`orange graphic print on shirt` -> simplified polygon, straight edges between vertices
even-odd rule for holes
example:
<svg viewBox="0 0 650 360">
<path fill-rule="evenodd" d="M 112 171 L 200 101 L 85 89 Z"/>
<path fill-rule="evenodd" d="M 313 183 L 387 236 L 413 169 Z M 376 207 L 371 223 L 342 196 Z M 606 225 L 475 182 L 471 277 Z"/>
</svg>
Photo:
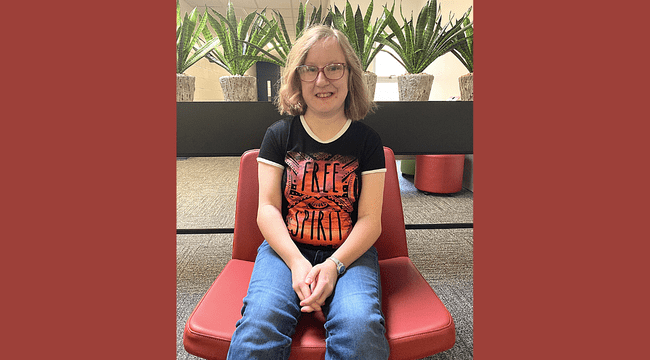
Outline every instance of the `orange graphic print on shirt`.
<svg viewBox="0 0 650 360">
<path fill-rule="evenodd" d="M 352 217 L 353 207 L 358 191 L 358 183 L 355 171 L 358 167 L 358 160 L 350 156 L 332 155 L 324 153 L 307 154 L 288 151 L 286 161 L 288 165 L 285 196 L 288 201 L 288 213 L 286 221 L 290 236 L 297 242 L 319 246 L 326 245 L 339 246 L 347 237 L 352 228 Z"/>
</svg>

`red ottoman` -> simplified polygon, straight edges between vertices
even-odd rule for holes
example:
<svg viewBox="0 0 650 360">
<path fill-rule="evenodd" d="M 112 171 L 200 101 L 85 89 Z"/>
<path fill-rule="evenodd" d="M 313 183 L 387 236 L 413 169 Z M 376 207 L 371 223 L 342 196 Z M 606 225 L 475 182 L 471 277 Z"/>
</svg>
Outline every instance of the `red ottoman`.
<svg viewBox="0 0 650 360">
<path fill-rule="evenodd" d="M 457 155 L 416 155 L 416 161 L 414 182 L 416 188 L 422 191 L 433 193 L 455 193 L 462 190 L 462 184 L 465 154 Z"/>
</svg>

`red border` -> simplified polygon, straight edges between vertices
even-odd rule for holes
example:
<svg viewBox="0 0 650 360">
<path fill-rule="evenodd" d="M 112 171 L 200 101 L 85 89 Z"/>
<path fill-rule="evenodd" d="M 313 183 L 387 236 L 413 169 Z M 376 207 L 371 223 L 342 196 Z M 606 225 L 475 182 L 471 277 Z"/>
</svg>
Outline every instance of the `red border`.
<svg viewBox="0 0 650 360">
<path fill-rule="evenodd" d="M 607 7 L 595 7 L 583 2 L 564 2 L 547 10 L 534 3 L 510 1 L 497 4 L 476 2 L 475 7 L 475 141 L 474 194 L 475 294 L 474 350 L 477 359 L 589 359 L 636 358 L 635 354 L 645 353 L 642 328 L 647 315 L 647 295 L 638 295 L 639 284 L 647 284 L 647 271 L 641 270 L 648 259 L 639 242 L 647 243 L 646 215 L 648 174 L 643 170 L 647 151 L 647 133 L 638 121 L 647 117 L 644 98 L 639 98 L 647 84 L 628 49 L 637 49 L 644 22 L 626 21 L 624 35 L 601 26 L 626 10 Z M 604 51 L 607 43 L 616 44 L 616 50 Z"/>
<path fill-rule="evenodd" d="M 66 8 L 46 2 L 36 4 L 39 10 L 14 25 L 20 35 L 7 37 L 5 45 L 16 57 L 5 57 L 7 88 L 14 91 L 4 98 L 2 142 L 3 157 L 3 282 L 7 348 L 3 354 L 7 358 L 66 356 L 99 359 L 174 359 L 176 352 L 175 289 L 175 121 L 173 40 L 174 2 L 149 1 L 97 7 L 82 2 L 68 2 Z M 637 123 L 647 111 L 634 111 L 645 102 L 637 94 L 637 53 L 643 21 L 615 22 L 635 15 L 602 7 L 601 13 L 587 4 L 563 3 L 550 9 L 535 3 L 501 1 L 497 4 L 475 3 L 476 54 L 475 149 L 475 293 L 474 350 L 478 359 L 629 358 L 644 343 L 636 323 L 643 324 L 647 298 L 634 291 L 645 283 L 645 253 L 637 241 L 647 239 L 644 215 L 648 177 L 643 170 L 646 132 Z M 25 14 L 25 7 L 7 4 L 7 14 Z M 523 78 L 531 84 L 524 92 L 518 83 Z"/>
<path fill-rule="evenodd" d="M 21 18 L 15 42 L 6 43 L 15 56 L 12 67 L 6 66 L 9 84 L 16 93 L 6 101 L 2 147 L 4 157 L 3 174 L 4 206 L 2 271 L 5 276 L 3 303 L 10 344 L 2 355 L 7 358 L 81 358 L 104 359 L 176 359 L 175 240 L 175 133 L 174 46 L 175 1 L 147 1 L 99 6 L 77 2 L 67 3 L 68 7 L 46 3 L 35 5 L 39 10 Z M 25 7 L 7 9 L 10 14 L 25 14 Z"/>
</svg>

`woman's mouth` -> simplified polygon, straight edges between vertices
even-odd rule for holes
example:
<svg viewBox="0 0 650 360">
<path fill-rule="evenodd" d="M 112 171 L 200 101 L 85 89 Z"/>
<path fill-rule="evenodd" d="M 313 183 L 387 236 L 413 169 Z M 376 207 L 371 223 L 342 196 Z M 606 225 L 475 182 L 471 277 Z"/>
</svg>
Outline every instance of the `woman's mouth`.
<svg viewBox="0 0 650 360">
<path fill-rule="evenodd" d="M 316 97 L 322 98 L 326 98 L 332 96 L 333 94 L 332 92 L 328 92 L 326 93 L 318 93 L 317 92 Z"/>
</svg>

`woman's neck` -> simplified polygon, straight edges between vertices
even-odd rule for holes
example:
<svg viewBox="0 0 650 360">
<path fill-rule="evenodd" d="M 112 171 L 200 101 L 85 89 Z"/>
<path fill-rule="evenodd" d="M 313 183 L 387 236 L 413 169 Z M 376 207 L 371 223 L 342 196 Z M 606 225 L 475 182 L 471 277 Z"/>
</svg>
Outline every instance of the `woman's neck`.
<svg viewBox="0 0 650 360">
<path fill-rule="evenodd" d="M 339 112 L 335 114 L 331 115 L 320 114 L 312 112 L 308 109 L 304 115 L 305 120 L 311 125 L 327 127 L 333 125 L 341 125 L 347 121 L 347 118 L 344 112 Z"/>
<path fill-rule="evenodd" d="M 311 116 L 308 112 L 304 116 L 305 121 L 315 136 L 324 141 L 328 141 L 338 134 L 345 125 L 347 121 L 345 114 L 327 118 L 328 117 L 321 117 Z"/>
</svg>

